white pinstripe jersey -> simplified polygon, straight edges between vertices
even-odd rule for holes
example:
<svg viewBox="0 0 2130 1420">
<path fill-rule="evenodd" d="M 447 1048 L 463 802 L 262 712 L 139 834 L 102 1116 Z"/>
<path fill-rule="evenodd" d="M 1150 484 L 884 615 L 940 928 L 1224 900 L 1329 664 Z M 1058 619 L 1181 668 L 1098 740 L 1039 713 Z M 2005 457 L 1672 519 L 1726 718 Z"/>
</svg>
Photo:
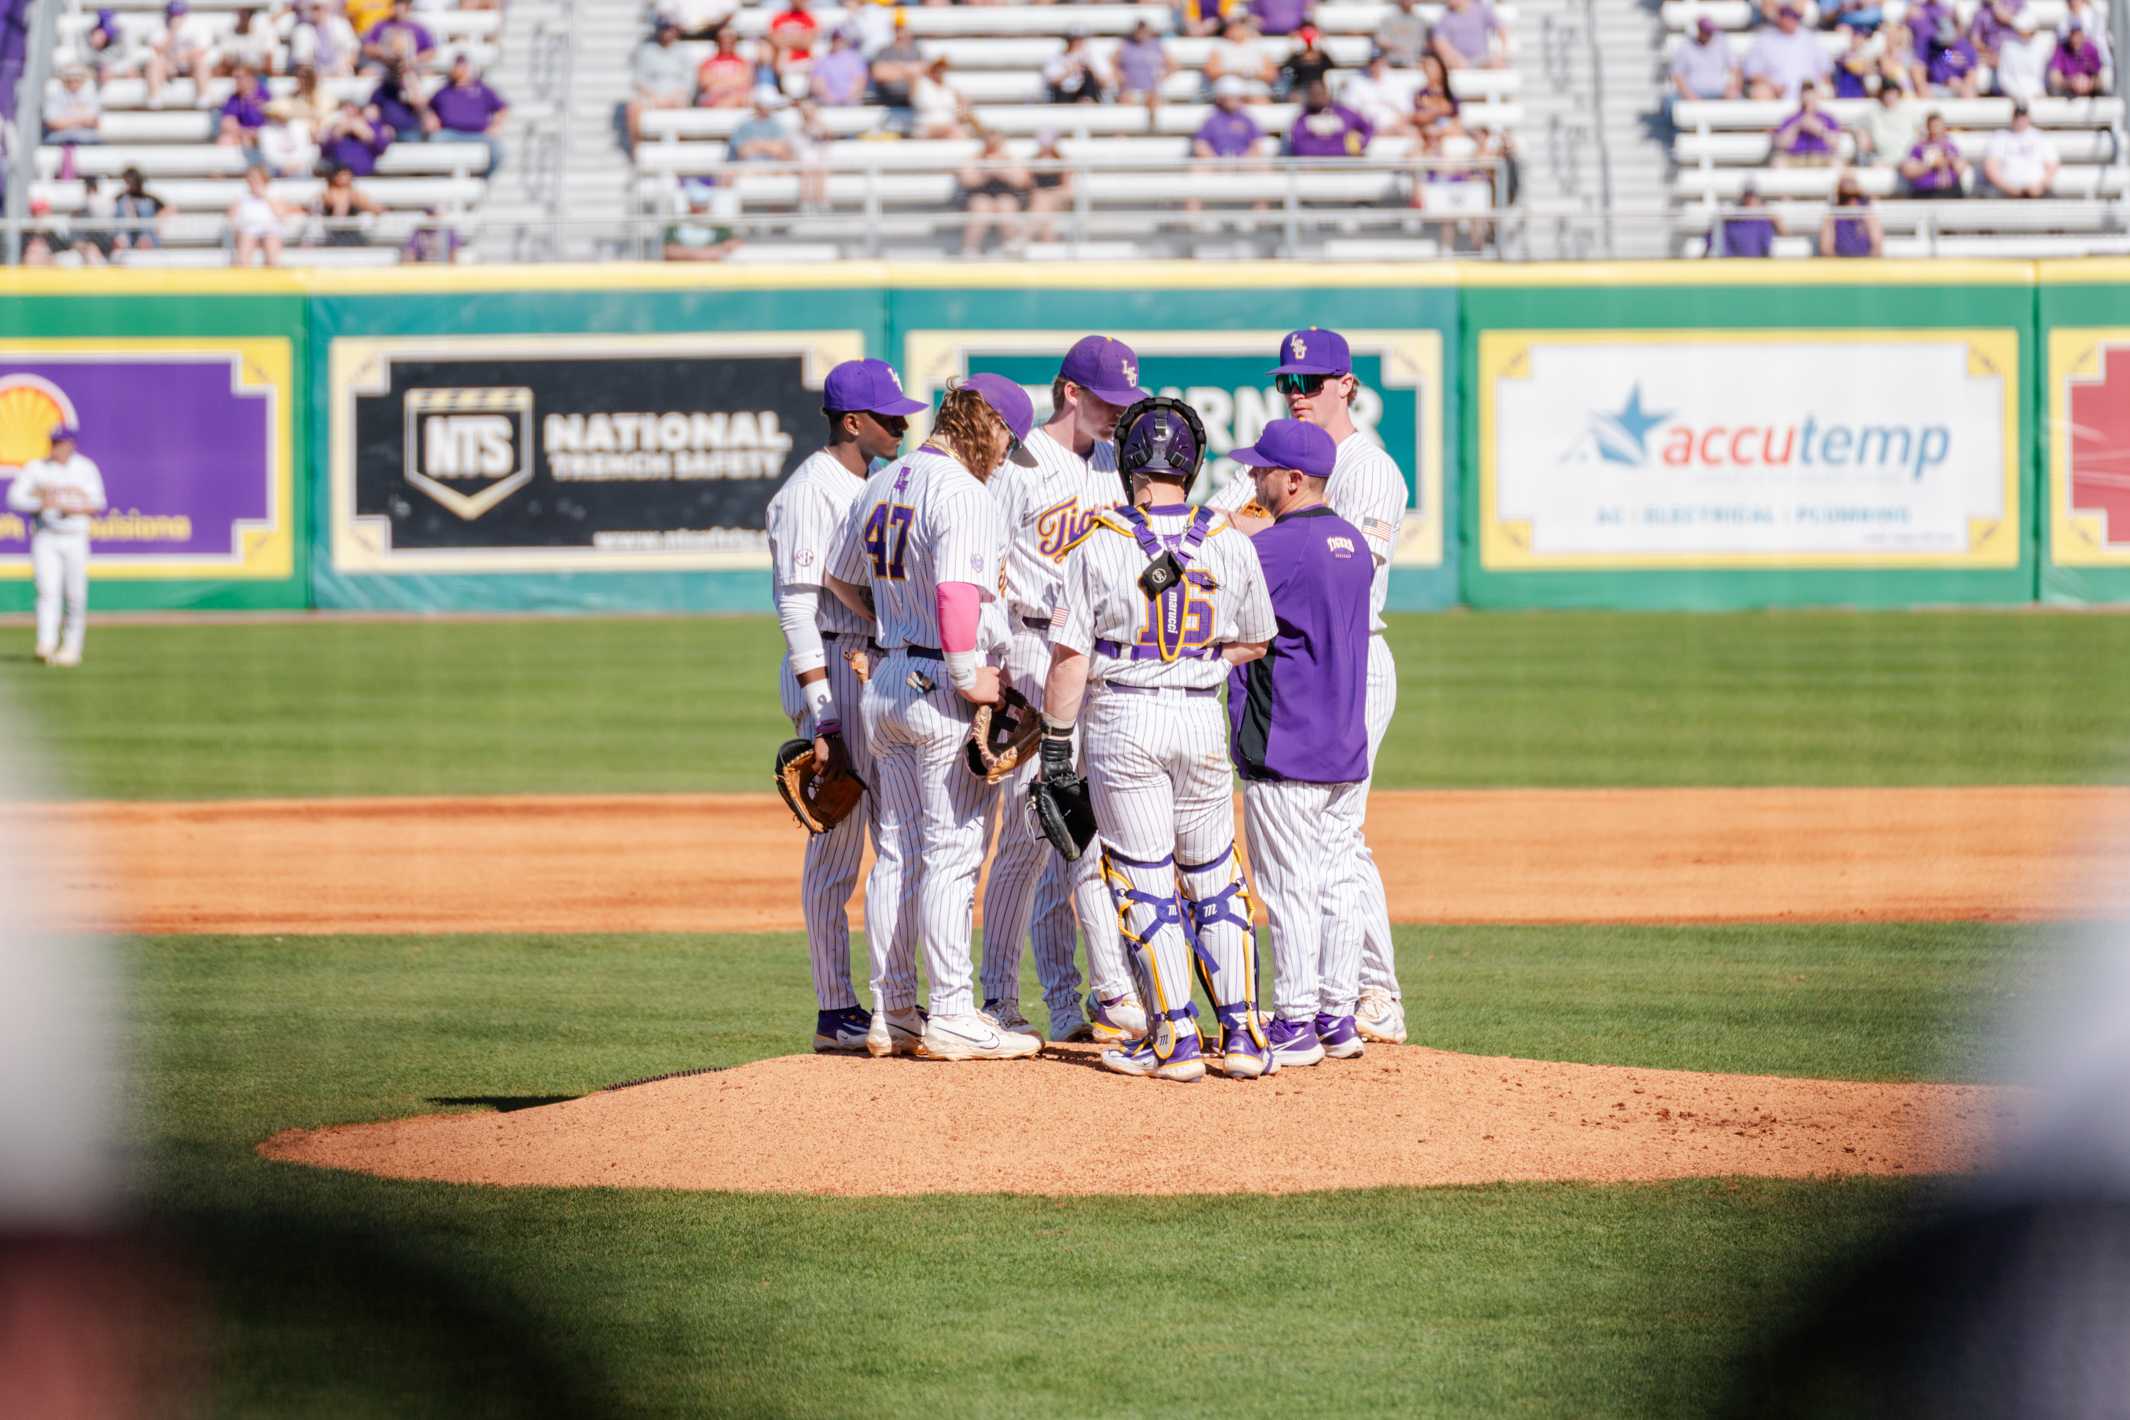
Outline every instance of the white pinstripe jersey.
<svg viewBox="0 0 2130 1420">
<path fill-rule="evenodd" d="M 1066 556 L 1059 604 L 1053 613 L 1051 642 L 1091 656 L 1091 678 L 1135 685 L 1198 688 L 1220 685 L 1229 669 L 1221 657 L 1136 660 L 1097 651 L 1098 639 L 1130 646 L 1153 645 L 1155 609 L 1138 583 L 1149 561 L 1126 521 L 1114 511 L 1098 515 L 1087 534 Z M 1186 593 L 1180 643 L 1185 650 L 1271 640 L 1276 626 L 1260 562 L 1249 538 L 1237 532 L 1224 516 L 1216 515 L 1207 535 L 1185 566 Z M 1195 510 L 1187 508 L 1150 514 L 1147 520 L 1155 533 L 1175 537 L 1189 528 Z"/>
<path fill-rule="evenodd" d="M 1394 459 L 1358 429 L 1338 443 L 1334 470 L 1326 483 L 1325 501 L 1337 514 L 1363 532 L 1376 562 L 1371 594 L 1371 631 L 1380 632 L 1386 627 L 1382 614 L 1387 598 L 1389 576 L 1388 565 L 1408 503 L 1405 481 Z M 1255 494 L 1250 478 L 1236 477 L 1207 499 L 1208 505 L 1228 509 L 1239 508 Z"/>
<path fill-rule="evenodd" d="M 779 601 L 789 587 L 809 587 L 823 590 L 818 599 L 817 624 L 821 632 L 840 634 L 865 633 L 863 620 L 825 589 L 824 576 L 849 519 L 850 508 L 866 485 L 865 479 L 850 472 L 824 448 L 806 457 L 768 503 L 765 520 L 773 571 L 773 597 Z"/>
<path fill-rule="evenodd" d="M 1063 555 L 1086 530 L 1094 512 L 1122 501 L 1122 487 L 1116 473 L 1114 444 L 1098 441 L 1085 459 L 1038 427 L 1024 445 L 1038 462 L 1033 469 L 1005 464 L 988 484 L 998 499 L 1011 542 L 1007 565 L 1007 607 L 1016 624 L 1026 618 L 1048 619 L 1056 603 Z"/>
<path fill-rule="evenodd" d="M 1004 585 L 1005 528 L 995 499 L 960 462 L 927 446 L 890 464 L 869 480 L 854 503 L 830 571 L 842 580 L 872 587 L 879 643 L 888 650 L 903 646 L 941 647 L 935 591 L 941 582 L 975 583 L 987 603 L 1000 596 Z"/>
</svg>

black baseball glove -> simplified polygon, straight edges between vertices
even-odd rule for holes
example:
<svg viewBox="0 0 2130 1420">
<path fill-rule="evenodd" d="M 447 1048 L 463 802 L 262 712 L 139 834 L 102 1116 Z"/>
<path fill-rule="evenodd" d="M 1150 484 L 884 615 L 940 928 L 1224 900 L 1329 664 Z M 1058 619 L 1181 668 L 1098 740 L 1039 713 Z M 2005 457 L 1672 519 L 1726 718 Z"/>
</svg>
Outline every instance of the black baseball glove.
<svg viewBox="0 0 2130 1420">
<path fill-rule="evenodd" d="M 1046 727 L 1041 742 L 1039 775 L 1029 791 L 1030 806 L 1045 837 L 1067 861 L 1077 861 L 1094 837 L 1096 826 L 1087 780 L 1075 771 L 1070 733 L 1060 735 Z"/>
</svg>

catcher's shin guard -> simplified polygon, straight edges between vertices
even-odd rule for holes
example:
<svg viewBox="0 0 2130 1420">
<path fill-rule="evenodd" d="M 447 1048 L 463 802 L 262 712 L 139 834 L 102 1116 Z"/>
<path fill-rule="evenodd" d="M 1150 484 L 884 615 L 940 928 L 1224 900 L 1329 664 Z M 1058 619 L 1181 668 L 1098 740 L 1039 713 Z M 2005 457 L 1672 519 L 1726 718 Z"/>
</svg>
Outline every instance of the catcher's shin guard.
<svg viewBox="0 0 2130 1420">
<path fill-rule="evenodd" d="M 1227 1024 L 1230 1008 L 1246 1008 L 1254 1022 L 1258 994 L 1254 905 L 1231 846 L 1205 863 L 1179 865 L 1184 896 L 1182 910 L 1207 993 Z"/>
<path fill-rule="evenodd" d="M 1191 997 L 1191 952 L 1183 930 L 1182 910 L 1174 890 L 1173 856 L 1147 862 L 1126 857 L 1104 844 L 1101 872 L 1116 904 L 1120 934 L 1132 960 L 1145 972 L 1147 991 L 1144 997 L 1157 1054 L 1165 1060 L 1178 1034 L 1177 1021 L 1188 1022 L 1190 1034 L 1197 1034 Z"/>
</svg>

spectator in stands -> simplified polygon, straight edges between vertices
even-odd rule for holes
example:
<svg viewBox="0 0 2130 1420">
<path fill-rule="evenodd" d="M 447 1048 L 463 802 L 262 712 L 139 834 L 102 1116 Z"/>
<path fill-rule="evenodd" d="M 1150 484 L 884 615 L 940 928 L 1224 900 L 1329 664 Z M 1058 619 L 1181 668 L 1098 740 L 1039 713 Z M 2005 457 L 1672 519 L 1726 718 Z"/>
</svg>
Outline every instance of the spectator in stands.
<svg viewBox="0 0 2130 1420">
<path fill-rule="evenodd" d="M 1771 155 L 1776 166 L 1823 166 L 1835 161 L 1842 131 L 1841 123 L 1821 105 L 1820 89 L 1815 85 L 1807 85 L 1799 92 L 1800 107 L 1773 130 L 1770 142 Z"/>
<path fill-rule="evenodd" d="M 1163 83 L 1177 66 L 1150 24 L 1142 19 L 1137 24 L 1129 37 L 1117 47 L 1114 56 L 1114 85 L 1119 101 L 1127 103 L 1145 103 L 1151 116 L 1158 106 Z"/>
<path fill-rule="evenodd" d="M 24 235 L 21 256 L 21 265 L 40 267 L 56 265 L 56 254 L 67 245 L 65 239 L 49 226 L 29 229 Z M 29 202 L 29 213 L 32 219 L 49 219 L 52 210 L 49 198 L 35 197 Z"/>
<path fill-rule="evenodd" d="M 2012 30 L 1999 44 L 1993 71 L 1994 89 L 1997 94 L 2021 102 L 2028 102 L 2047 93 L 2048 68 L 2056 43 L 2055 34 L 2041 29 L 2032 13 L 2023 11 L 2014 18 Z"/>
<path fill-rule="evenodd" d="M 419 79 L 413 75 L 404 61 L 395 61 L 377 83 L 371 94 L 369 106 L 393 133 L 395 142 L 421 142 L 427 137 L 429 116 L 426 97 Z"/>
<path fill-rule="evenodd" d="M 1102 101 L 1104 88 L 1100 72 L 1088 49 L 1088 36 L 1084 28 L 1076 27 L 1068 31 L 1063 49 L 1044 64 L 1041 71 L 1050 103 L 1095 103 Z"/>
<path fill-rule="evenodd" d="M 913 88 L 926 69 L 923 53 L 909 34 L 906 21 L 898 7 L 890 44 L 872 57 L 871 75 L 875 100 L 889 110 L 888 123 L 891 128 L 907 133 L 914 119 Z"/>
<path fill-rule="evenodd" d="M 504 152 L 498 135 L 508 111 L 507 103 L 476 74 L 469 57 L 463 53 L 455 55 L 445 83 L 430 96 L 422 120 L 428 137 L 437 141 L 482 143 L 488 151 L 487 175 L 492 176 L 500 170 Z"/>
<path fill-rule="evenodd" d="M 258 163 L 259 135 L 267 123 L 266 98 L 255 72 L 248 68 L 237 70 L 232 93 L 219 108 L 216 143 L 222 146 L 236 146 L 245 149 L 250 163 Z"/>
<path fill-rule="evenodd" d="M 713 52 L 705 58 L 696 73 L 697 91 L 696 106 L 710 108 L 738 108 L 746 105 L 758 78 L 755 64 L 743 50 L 733 26 L 728 24 L 719 28 L 714 38 Z"/>
<path fill-rule="evenodd" d="M 215 45 L 216 73 L 226 77 L 233 76 L 239 69 L 249 68 L 257 74 L 268 75 L 274 73 L 279 50 L 279 37 L 274 33 L 272 25 L 259 23 L 257 9 L 246 7 L 238 11 L 231 31 L 219 37 Z"/>
<path fill-rule="evenodd" d="M 2045 198 L 2049 195 L 2060 164 L 2050 139 L 2033 125 L 2026 103 L 2014 103 L 2010 126 L 1993 134 L 1985 147 L 1981 173 L 1993 195 L 2013 199 Z"/>
<path fill-rule="evenodd" d="M 1247 83 L 1237 76 L 1226 76 L 1215 84 L 1213 108 L 1195 134 L 1192 143 L 1193 156 L 1199 159 L 1233 160 L 1252 155 L 1262 143 L 1264 135 L 1246 109 Z"/>
<path fill-rule="evenodd" d="M 2060 36 L 2049 67 L 2048 86 L 2050 94 L 2074 97 L 2089 97 L 2102 92 L 2102 57 L 2089 29 L 2073 26 L 2065 30 Z"/>
<path fill-rule="evenodd" d="M 1012 246 L 1020 240 L 1019 214 L 1027 204 L 1034 187 L 1032 175 L 1008 156 L 1002 136 L 988 130 L 981 135 L 981 148 L 975 160 L 957 174 L 957 206 L 969 215 L 963 231 L 962 254 L 971 257 L 983 254 L 991 231 L 996 231 L 1005 245 Z"/>
<path fill-rule="evenodd" d="M 1821 27 L 1825 29 L 1843 28 L 1867 35 L 1874 34 L 1884 21 L 1884 10 L 1879 0 L 1823 0 L 1819 7 Z"/>
<path fill-rule="evenodd" d="M 1043 130 L 1037 135 L 1035 157 L 1037 164 L 1059 166 L 1039 166 L 1030 170 L 1032 185 L 1028 198 L 1028 209 L 1031 215 L 1029 241 L 1047 243 L 1057 241 L 1057 214 L 1070 209 L 1073 201 L 1073 173 L 1062 165 L 1061 134 L 1053 128 Z"/>
<path fill-rule="evenodd" d="M 802 211 L 824 210 L 828 207 L 826 149 L 834 140 L 834 135 L 826 127 L 811 97 L 798 100 L 792 107 L 787 121 L 799 182 L 799 199 Z"/>
<path fill-rule="evenodd" d="M 1959 31 L 1956 20 L 1947 17 L 1937 30 L 1928 54 L 1927 73 L 1934 94 L 1942 97 L 1973 98 L 1979 93 L 1981 60 L 1972 41 Z"/>
<path fill-rule="evenodd" d="M 375 173 L 378 159 L 393 140 L 394 131 L 379 118 L 374 108 L 368 109 L 350 99 L 343 100 L 336 113 L 319 135 L 320 161 L 327 167 L 347 169 L 360 178 Z"/>
<path fill-rule="evenodd" d="M 113 202 L 113 246 L 119 250 L 153 250 L 159 246 L 165 206 L 161 200 L 147 192 L 143 175 L 137 167 L 128 167 L 122 174 L 123 189 Z"/>
<path fill-rule="evenodd" d="M 1172 10 L 1173 28 L 1177 34 L 1195 37 L 1204 37 L 1224 33 L 1231 16 L 1244 8 L 1241 0 L 1175 0 Z"/>
<path fill-rule="evenodd" d="M 61 145 L 95 144 L 100 142 L 101 102 L 88 67 L 79 63 L 70 63 L 60 72 L 60 89 L 47 95 L 43 107 L 44 142 Z"/>
<path fill-rule="evenodd" d="M 270 192 L 268 172 L 263 167 L 253 166 L 245 172 L 246 191 L 230 206 L 228 217 L 235 240 L 234 263 L 239 267 L 250 267 L 256 260 L 267 266 L 279 265 L 283 248 L 285 219 L 303 215 L 305 209 Z"/>
<path fill-rule="evenodd" d="M 441 207 L 431 206 L 425 210 L 426 220 L 412 229 L 402 249 L 401 258 L 403 262 L 423 264 L 456 264 L 464 245 L 463 237 L 444 216 Z"/>
<path fill-rule="evenodd" d="M 1400 134 L 1410 131 L 1413 101 L 1422 79 L 1418 72 L 1392 70 L 1386 52 L 1378 48 L 1372 54 L 1365 68 L 1346 81 L 1338 95 L 1341 103 L 1363 116 L 1377 135 Z"/>
<path fill-rule="evenodd" d="M 1210 93 L 1222 78 L 1236 77 L 1248 85 L 1248 97 L 1252 102 L 1268 99 L 1278 71 L 1269 56 L 1258 47 L 1254 30 L 1247 16 L 1239 13 L 1229 18 L 1220 38 L 1211 45 L 1202 71 L 1206 90 Z"/>
<path fill-rule="evenodd" d="M 2097 52 L 2100 65 L 2104 70 L 2111 65 L 2106 19 L 2094 9 L 2089 0 L 2066 0 L 2065 12 L 2057 30 L 2057 44 L 2061 47 L 2065 35 L 2072 29 L 2083 30 L 2090 45 Z"/>
<path fill-rule="evenodd" d="M 868 65 L 893 42 L 895 27 L 901 16 L 901 7 L 890 0 L 867 0 L 846 11 L 846 23 L 854 27 L 857 33 L 857 48 Z"/>
<path fill-rule="evenodd" d="M 2016 21 L 2027 0 L 1980 0 L 1969 26 L 1968 35 L 1983 64 L 1993 66 L 1998 62 L 1998 54 L 2003 41 L 2015 32 Z"/>
<path fill-rule="evenodd" d="M 810 13 L 810 0 L 786 0 L 786 8 L 771 18 L 767 36 L 771 50 L 771 62 L 779 73 L 804 73 L 812 61 L 819 30 L 818 20 Z"/>
<path fill-rule="evenodd" d="M 633 97 L 625 109 L 630 143 L 641 141 L 641 117 L 648 110 L 686 108 L 693 97 L 687 54 L 676 46 L 681 30 L 669 18 L 660 17 L 652 38 L 638 46 L 631 63 Z"/>
<path fill-rule="evenodd" d="M 1926 117 L 1923 136 L 1910 150 L 1899 169 L 1909 196 L 1921 198 L 1944 199 L 1962 197 L 1970 168 L 1952 138 L 1942 114 L 1932 113 Z"/>
<path fill-rule="evenodd" d="M 269 99 L 266 108 L 270 120 L 286 129 L 292 141 L 299 147 L 309 147 L 318 143 L 337 107 L 324 90 L 317 71 L 306 65 L 294 70 L 294 89 L 284 97 Z"/>
<path fill-rule="evenodd" d="M 1490 155 L 1480 136 L 1467 130 L 1457 118 L 1433 126 L 1422 138 L 1421 156 L 1425 160 L 1411 200 L 1414 206 L 1446 218 L 1432 224 L 1443 251 L 1456 251 L 1460 238 L 1473 249 L 1481 249 L 1491 241 L 1492 222 L 1468 216 L 1491 207 L 1491 171 L 1475 161 Z M 1457 220 L 1459 214 L 1466 214 L 1466 220 Z"/>
<path fill-rule="evenodd" d="M 663 0 L 660 11 L 673 20 L 685 38 L 692 40 L 710 40 L 733 19 L 737 8 L 736 0 Z"/>
<path fill-rule="evenodd" d="M 1250 0 L 1249 9 L 1260 33 L 1273 36 L 1282 36 L 1297 32 L 1307 21 L 1312 0 Z"/>
<path fill-rule="evenodd" d="M 325 77 L 343 77 L 352 74 L 361 53 L 360 41 L 345 15 L 322 0 L 298 0 L 296 21 L 289 34 L 288 49 L 292 67 L 309 67 Z"/>
<path fill-rule="evenodd" d="M 1818 253 L 1824 257 L 1877 257 L 1883 253 L 1883 233 L 1881 224 L 1855 174 L 1846 172 L 1839 179 L 1834 204 L 1823 219 L 1818 238 Z"/>
<path fill-rule="evenodd" d="M 1319 79 L 1305 91 L 1302 110 L 1297 114 L 1287 140 L 1287 154 L 1297 158 L 1359 157 L 1365 153 L 1373 133 L 1366 120 L 1357 113 L 1333 102 L 1327 85 Z"/>
<path fill-rule="evenodd" d="M 1877 64 L 1880 88 L 1892 86 L 1913 97 L 1920 97 L 1928 92 L 1927 70 L 1916 48 L 1911 30 L 1904 24 L 1885 25 L 1880 34 Z"/>
<path fill-rule="evenodd" d="M 948 59 L 942 54 L 930 61 L 912 85 L 913 122 L 914 136 L 924 139 L 957 139 L 963 137 L 969 120 L 967 103 L 948 81 Z"/>
<path fill-rule="evenodd" d="M 1703 16 L 1697 21 L 1693 39 L 1679 45 L 1672 58 L 1670 72 L 1674 100 L 1710 100 L 1738 98 L 1743 91 L 1743 80 L 1727 40 L 1710 18 Z"/>
<path fill-rule="evenodd" d="M 368 228 L 383 212 L 382 205 L 354 185 L 354 173 L 344 168 L 332 168 L 327 173 L 325 185 L 314 200 L 311 211 L 323 231 L 324 244 L 329 247 L 355 247 L 368 245 Z"/>
<path fill-rule="evenodd" d="M 665 229 L 662 245 L 663 259 L 670 262 L 701 262 L 722 260 L 739 247 L 740 243 L 729 219 L 736 209 L 735 194 L 704 178 L 695 178 L 681 184 L 685 213 Z"/>
<path fill-rule="evenodd" d="M 1505 32 L 1499 19 L 1485 0 L 1444 0 L 1444 9 L 1432 27 L 1430 46 L 1450 70 L 1465 67 L 1499 68 L 1506 65 Z"/>
<path fill-rule="evenodd" d="M 1860 146 L 1868 152 L 1873 165 L 1895 166 L 1901 163 L 1916 143 L 1921 122 L 1919 107 L 1909 102 L 1901 87 L 1887 83 L 1879 90 L 1876 101 L 1863 117 L 1858 129 Z"/>
<path fill-rule="evenodd" d="M 1945 22 L 1949 20 L 1958 28 L 1958 15 L 1951 0 L 1909 0 L 1904 16 L 1904 26 L 1909 30 L 1916 52 L 1927 62 L 1938 35 Z"/>
<path fill-rule="evenodd" d="M 436 50 L 434 34 L 413 18 L 410 0 L 394 0 L 390 16 L 371 27 L 363 36 L 363 57 L 375 65 L 389 67 L 396 61 L 411 67 L 420 67 L 433 62 Z"/>
<path fill-rule="evenodd" d="M 812 64 L 809 81 L 812 98 L 818 104 L 833 107 L 848 107 L 862 104 L 869 79 L 868 67 L 857 47 L 857 36 L 854 27 L 845 25 L 832 32 L 827 51 L 819 55 Z"/>
<path fill-rule="evenodd" d="M 1840 99 L 1862 99 L 1870 96 L 1877 67 L 1876 45 L 1862 30 L 1850 29 L 1847 33 L 1846 48 L 1835 61 L 1832 73 L 1833 97 Z"/>
<path fill-rule="evenodd" d="M 1416 133 L 1424 135 L 1459 119 L 1460 103 L 1452 90 L 1448 68 L 1438 56 L 1431 53 L 1424 56 L 1421 65 L 1421 84 L 1414 94 L 1410 123 Z"/>
<path fill-rule="evenodd" d="M 392 12 L 392 0 L 340 0 L 341 6 L 357 35 L 365 35 L 377 24 L 388 18 Z"/>
<path fill-rule="evenodd" d="M 728 161 L 736 163 L 755 162 L 792 163 L 797 155 L 790 129 L 776 117 L 783 101 L 780 91 L 765 85 L 755 91 L 752 100 L 752 115 L 735 126 L 729 138 Z"/>
<path fill-rule="evenodd" d="M 1427 47 L 1427 24 L 1416 8 L 1417 0 L 1396 0 L 1394 8 L 1385 14 L 1374 35 L 1375 46 L 1387 54 L 1393 67 L 1401 70 L 1416 68 Z"/>
<path fill-rule="evenodd" d="M 1779 216 L 1768 209 L 1756 186 L 1749 179 L 1742 188 L 1738 209 L 1721 217 L 1710 236 L 1709 255 L 1713 257 L 1748 258 L 1767 258 L 1772 256 L 1775 238 L 1787 235 Z"/>
<path fill-rule="evenodd" d="M 1801 11 L 1794 4 L 1786 4 L 1778 11 L 1775 28 L 1760 32 L 1746 54 L 1741 68 L 1751 97 L 1757 100 L 1794 100 L 1804 85 L 1818 83 L 1830 78 L 1831 60 L 1815 35 L 1801 28 Z"/>
<path fill-rule="evenodd" d="M 143 58 L 138 46 L 129 41 L 111 9 L 97 10 L 95 22 L 83 33 L 80 60 L 88 64 L 100 84 L 121 77 L 129 77 L 141 69 Z"/>
<path fill-rule="evenodd" d="M 1274 88 L 1274 96 L 1284 100 L 1307 92 L 1312 85 L 1322 83 L 1329 89 L 1331 73 L 1336 66 L 1328 53 L 1322 48 L 1320 33 L 1314 25 L 1304 25 L 1297 33 L 1298 45 L 1280 66 Z"/>
<path fill-rule="evenodd" d="M 174 77 L 190 77 L 194 80 L 196 100 L 204 96 L 206 84 L 210 76 L 212 55 L 205 29 L 190 14 L 190 7 L 186 0 L 171 0 L 165 10 L 165 28 L 149 41 L 149 54 L 144 67 L 148 106 L 152 109 L 161 107 L 163 87 Z"/>
</svg>

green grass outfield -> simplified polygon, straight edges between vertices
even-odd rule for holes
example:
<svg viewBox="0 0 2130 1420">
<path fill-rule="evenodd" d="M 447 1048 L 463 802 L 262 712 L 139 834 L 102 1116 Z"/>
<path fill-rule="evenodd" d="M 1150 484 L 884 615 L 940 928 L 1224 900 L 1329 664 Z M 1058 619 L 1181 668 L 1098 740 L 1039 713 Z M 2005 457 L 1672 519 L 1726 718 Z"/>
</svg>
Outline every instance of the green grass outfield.
<svg viewBox="0 0 2130 1420">
<path fill-rule="evenodd" d="M 1913 1183 L 1714 1180 L 1622 1189 L 1557 1184 L 1205 1200 L 974 1198 L 854 1201 L 560 1190 L 512 1191 L 387 1182 L 263 1163 L 251 1147 L 274 1129 L 450 1108 L 514 1107 L 664 1070 L 736 1063 L 792 1050 L 809 1024 L 804 956 L 792 936 L 716 938 L 163 938 L 126 942 L 142 1049 L 136 1126 L 152 1225 L 204 1283 L 216 1414 L 1047 1415 L 1684 1415 L 1704 1412 L 1798 1278 L 1936 1198 Z M 2088 614 L 1808 614 L 1716 616 L 1541 614 L 1397 618 L 1403 701 L 1380 774 L 1391 785 L 2121 783 L 2130 747 L 2130 619 Z M 60 674 L 0 652 L 0 684 L 76 791 L 122 798 L 764 789 L 774 713 L 774 625 L 747 619 L 96 626 L 83 670 Z M 1990 1014 L 2052 948 L 2045 932 L 1977 924 L 1403 929 L 1400 954 L 1418 1041 L 1443 1048 L 1607 1063 L 1869 1079 L 1990 1078 L 1981 1044 Z"/>
</svg>

